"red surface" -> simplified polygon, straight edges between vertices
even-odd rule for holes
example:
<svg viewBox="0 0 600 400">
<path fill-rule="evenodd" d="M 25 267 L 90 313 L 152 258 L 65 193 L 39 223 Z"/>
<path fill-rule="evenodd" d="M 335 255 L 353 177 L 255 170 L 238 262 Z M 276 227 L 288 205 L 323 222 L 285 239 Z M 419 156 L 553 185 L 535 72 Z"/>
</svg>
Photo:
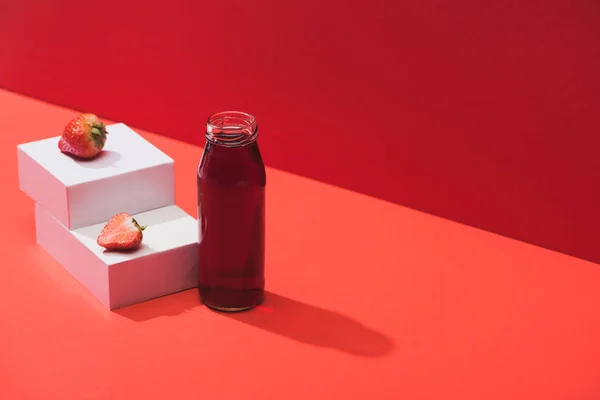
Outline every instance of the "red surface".
<svg viewBox="0 0 600 400">
<path fill-rule="evenodd" d="M 249 314 L 219 315 L 201 306 L 195 289 L 112 312 L 106 310 L 35 243 L 32 202 L 17 189 L 16 144 L 56 134 L 75 113 L 0 90 L 0 161 L 3 172 L 3 227 L 0 238 L 3 261 L 0 270 L 0 399 L 6 400 L 49 399 L 152 399 L 201 397 L 207 399 L 422 399 L 499 400 L 512 399 L 579 400 L 600 398 L 600 316 L 598 312 L 600 269 L 596 264 L 479 230 L 370 197 L 273 169 L 268 169 L 267 212 L 267 301 Z M 196 211 L 195 172 L 201 148 L 148 133 L 143 135 L 176 159 L 176 198 L 179 205 L 194 216 Z"/>
<path fill-rule="evenodd" d="M 426 0 L 422 1 L 352 0 L 341 5 L 317 0 L 289 1 L 171 1 L 156 7 L 147 2 L 107 0 L 100 5 L 71 0 L 24 0 L 0 2 L 0 86 L 114 119 L 126 119 L 137 126 L 200 144 L 206 117 L 213 111 L 240 109 L 255 113 L 260 123 L 265 160 L 269 165 L 594 261 L 600 262 L 600 190 L 599 123 L 600 95 L 600 6 L 594 0 L 508 1 L 499 2 Z"/>
</svg>

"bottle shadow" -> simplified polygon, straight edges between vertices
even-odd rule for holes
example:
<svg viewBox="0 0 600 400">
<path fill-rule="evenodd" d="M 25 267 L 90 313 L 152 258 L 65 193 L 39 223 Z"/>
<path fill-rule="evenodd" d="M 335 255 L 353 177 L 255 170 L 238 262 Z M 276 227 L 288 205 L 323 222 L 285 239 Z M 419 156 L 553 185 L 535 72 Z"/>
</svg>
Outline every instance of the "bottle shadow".
<svg viewBox="0 0 600 400">
<path fill-rule="evenodd" d="M 241 322 L 296 341 L 316 346 L 331 348 L 362 357 L 376 357 L 383 356 L 391 352 L 394 347 L 393 341 L 386 335 L 366 326 L 347 316 L 285 297 L 274 293 L 267 292 L 263 303 L 252 310 L 238 313 L 227 313 L 223 315 Z"/>
<path fill-rule="evenodd" d="M 217 314 L 296 341 L 310 345 L 335 349 L 357 356 L 368 357 L 379 357 L 384 356 L 392 352 L 394 344 L 391 338 L 345 315 L 285 297 L 271 292 L 267 292 L 263 303 L 251 310 L 237 313 L 219 313 L 206 310 Z M 161 317 L 170 316 L 174 317 L 178 315 L 193 311 L 203 305 L 197 289 L 187 290 L 115 310 L 112 312 L 136 322 L 141 322 Z"/>
</svg>

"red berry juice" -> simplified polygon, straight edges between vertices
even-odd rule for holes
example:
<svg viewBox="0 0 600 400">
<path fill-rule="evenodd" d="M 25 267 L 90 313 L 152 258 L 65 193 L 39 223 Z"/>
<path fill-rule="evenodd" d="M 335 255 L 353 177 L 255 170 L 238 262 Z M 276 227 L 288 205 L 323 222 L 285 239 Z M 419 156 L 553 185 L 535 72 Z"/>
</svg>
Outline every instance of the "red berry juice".
<svg viewBox="0 0 600 400">
<path fill-rule="evenodd" d="M 249 309 L 260 303 L 264 296 L 265 274 L 264 264 L 265 250 L 265 197 L 266 173 L 257 141 L 257 127 L 253 116 L 239 112 L 223 112 L 212 115 L 208 120 L 207 140 L 198 169 L 197 183 L 198 191 L 198 220 L 200 233 L 198 278 L 200 295 L 204 304 L 211 308 L 222 311 L 239 311 Z"/>
</svg>

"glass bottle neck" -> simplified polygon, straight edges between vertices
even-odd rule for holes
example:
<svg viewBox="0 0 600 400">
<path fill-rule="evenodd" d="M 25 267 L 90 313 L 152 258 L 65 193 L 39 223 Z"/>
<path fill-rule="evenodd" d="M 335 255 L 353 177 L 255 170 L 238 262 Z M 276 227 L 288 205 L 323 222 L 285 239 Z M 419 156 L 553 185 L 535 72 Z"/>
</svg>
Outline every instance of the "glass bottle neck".
<svg viewBox="0 0 600 400">
<path fill-rule="evenodd" d="M 230 147 L 240 147 L 245 146 L 256 141 L 258 134 L 258 127 L 255 118 L 251 115 L 247 113 L 236 111 L 226 111 L 212 114 L 207 121 L 207 128 L 205 136 L 208 142 L 217 146 Z"/>
</svg>

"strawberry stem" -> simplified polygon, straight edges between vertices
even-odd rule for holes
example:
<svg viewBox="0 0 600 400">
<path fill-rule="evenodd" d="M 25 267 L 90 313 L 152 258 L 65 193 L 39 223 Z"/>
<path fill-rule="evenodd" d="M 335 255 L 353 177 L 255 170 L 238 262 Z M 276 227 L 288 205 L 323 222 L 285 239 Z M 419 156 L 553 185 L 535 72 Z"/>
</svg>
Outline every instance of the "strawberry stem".
<svg viewBox="0 0 600 400">
<path fill-rule="evenodd" d="M 132 221 L 136 227 L 142 231 L 146 229 L 147 226 L 146 225 L 142 226 L 140 226 L 138 222 L 134 219 L 136 218 L 132 218 Z"/>
<path fill-rule="evenodd" d="M 91 132 L 96 135 L 107 135 L 108 133 L 105 126 L 103 122 L 99 122 L 91 125 Z"/>
<path fill-rule="evenodd" d="M 102 149 L 105 143 L 106 139 L 107 131 L 104 124 L 102 122 L 98 123 L 94 123 L 91 127 L 91 137 L 94 142 L 94 145 L 98 148 Z"/>
</svg>

